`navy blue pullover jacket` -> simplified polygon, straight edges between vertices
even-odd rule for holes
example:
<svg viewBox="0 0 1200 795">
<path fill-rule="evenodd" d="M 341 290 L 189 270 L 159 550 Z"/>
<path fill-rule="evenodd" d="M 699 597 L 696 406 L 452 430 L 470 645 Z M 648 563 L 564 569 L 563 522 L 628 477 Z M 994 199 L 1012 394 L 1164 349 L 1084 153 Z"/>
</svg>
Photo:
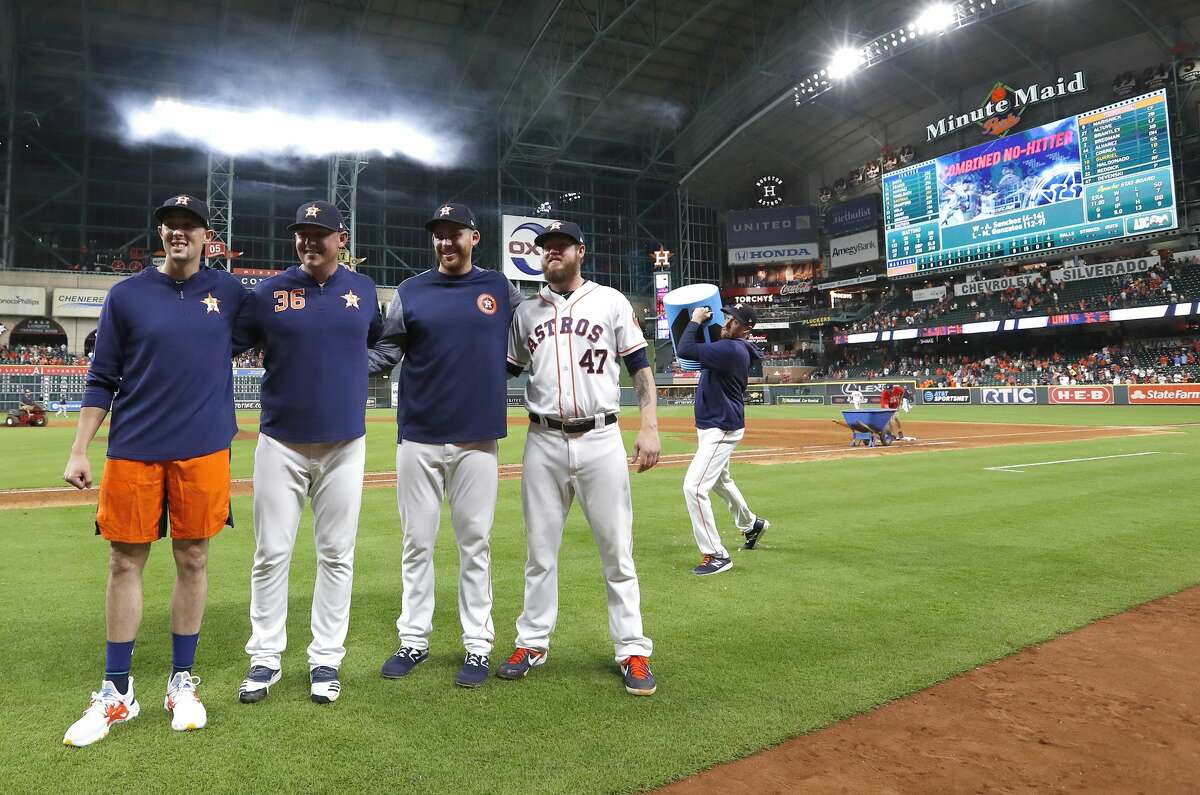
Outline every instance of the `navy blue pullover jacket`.
<svg viewBox="0 0 1200 795">
<path fill-rule="evenodd" d="M 365 434 L 365 410 L 368 388 L 368 347 L 376 342 L 382 326 L 376 288 L 371 278 L 339 266 L 322 286 L 298 265 L 255 285 L 251 310 L 238 325 L 235 352 L 251 347 L 263 347 L 265 374 L 262 382 L 260 432 L 287 443 L 324 443 L 358 438 Z"/>
<path fill-rule="evenodd" d="M 389 370 L 402 360 L 399 378 L 397 415 L 398 441 L 439 444 L 494 440 L 507 436 L 507 354 L 508 334 L 513 310 L 521 300 L 521 294 L 501 272 L 474 267 L 464 275 L 452 276 L 433 269 L 409 278 L 399 286 L 389 310 L 381 340 L 370 353 L 372 373 Z"/>
<path fill-rule="evenodd" d="M 186 460 L 228 448 L 237 431 L 232 390 L 231 342 L 235 321 L 247 311 L 248 294 L 237 279 L 222 270 L 202 268 L 186 281 L 176 281 L 153 267 L 113 285 L 106 298 L 100 318 L 82 405 L 112 411 L 107 454 L 110 458 L 146 461 Z"/>
<path fill-rule="evenodd" d="M 678 356 L 699 362 L 703 366 L 696 394 L 695 409 L 696 427 L 700 429 L 713 428 L 729 431 L 744 428 L 744 395 L 748 380 L 750 366 L 753 360 L 762 358 L 761 351 L 745 339 L 722 339 L 709 343 L 703 342 L 701 325 L 691 322 L 681 336 L 677 351 Z"/>
</svg>

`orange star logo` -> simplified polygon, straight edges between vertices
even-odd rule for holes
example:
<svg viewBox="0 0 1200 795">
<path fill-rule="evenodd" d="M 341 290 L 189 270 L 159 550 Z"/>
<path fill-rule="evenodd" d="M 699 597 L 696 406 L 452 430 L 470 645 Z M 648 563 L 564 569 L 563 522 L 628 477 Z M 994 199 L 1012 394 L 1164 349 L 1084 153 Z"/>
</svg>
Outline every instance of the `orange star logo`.
<svg viewBox="0 0 1200 795">
<path fill-rule="evenodd" d="M 439 213 L 440 217 L 444 217 L 449 215 L 452 211 L 452 208 L 448 205 L 441 207 Z"/>
<path fill-rule="evenodd" d="M 556 230 L 561 229 L 562 223 L 558 221 L 553 221 L 548 227 L 549 230 Z"/>
<path fill-rule="evenodd" d="M 359 308 L 359 297 L 352 291 L 348 291 L 347 293 L 341 296 L 346 302 L 345 308 Z"/>
<path fill-rule="evenodd" d="M 308 218 L 317 217 L 320 213 L 320 208 L 314 203 L 307 208 L 305 212 L 305 217 Z"/>
<path fill-rule="evenodd" d="M 175 202 L 175 206 L 187 206 L 190 202 L 190 197 L 183 195 L 176 197 Z"/>
<path fill-rule="evenodd" d="M 220 313 L 219 305 L 220 303 L 219 299 L 212 296 L 210 291 L 204 299 L 200 300 L 206 307 L 206 314 L 211 313 Z"/>
</svg>

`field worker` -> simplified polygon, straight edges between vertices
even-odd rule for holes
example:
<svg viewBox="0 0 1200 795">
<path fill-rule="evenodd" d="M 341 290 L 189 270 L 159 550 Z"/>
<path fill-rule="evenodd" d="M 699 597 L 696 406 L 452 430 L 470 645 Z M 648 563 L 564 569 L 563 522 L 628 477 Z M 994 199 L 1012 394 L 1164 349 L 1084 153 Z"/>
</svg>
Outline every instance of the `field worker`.
<svg viewBox="0 0 1200 795">
<path fill-rule="evenodd" d="M 239 325 L 237 348 L 262 347 L 264 354 L 260 430 L 255 453 L 254 480 L 255 551 L 251 573 L 249 671 L 238 692 L 242 703 L 260 702 L 282 675 L 281 656 L 287 644 L 288 574 L 304 503 L 311 497 L 317 565 L 310 624 L 312 640 L 307 649 L 311 701 L 322 705 L 337 701 L 342 689 L 339 671 L 345 652 L 365 458 L 365 410 L 368 388 L 368 346 L 377 340 L 382 325 L 375 285 L 370 278 L 340 265 L 337 259 L 349 236 L 338 208 L 322 200 L 301 204 L 290 227 L 300 264 L 255 285 L 251 314 Z"/>
<path fill-rule="evenodd" d="M 134 644 L 143 613 L 143 572 L 153 542 L 170 532 L 177 573 L 171 600 L 172 667 L 164 703 L 176 731 L 204 728 L 208 715 L 195 690 L 200 680 L 192 672 L 207 595 L 208 541 L 233 520 L 230 511 L 230 444 L 237 431 L 233 400 L 231 357 L 233 328 L 247 295 L 239 282 L 223 270 L 201 267 L 202 252 L 211 235 L 207 206 L 187 194 L 170 197 L 155 212 L 166 263 L 115 283 L 104 301 L 75 437 L 63 478 L 78 489 L 91 488 L 93 478 L 86 450 L 111 408 L 107 460 L 100 488 L 95 530 L 110 543 L 109 574 L 105 601 L 107 636 L 103 681 L 81 718 L 68 729 L 63 740 L 67 746 L 86 746 L 105 738 L 111 727 L 137 717 L 140 711 L 130 671 Z"/>
<path fill-rule="evenodd" d="M 680 337 L 680 355 L 700 363 L 702 368 L 694 408 L 698 447 L 684 479 L 683 491 L 695 538 L 703 558 L 692 572 L 699 576 L 718 574 L 733 567 L 731 556 L 722 543 L 709 496 L 713 490 L 726 502 L 736 526 L 743 536 L 745 549 L 753 549 L 771 523 L 752 512 L 730 473 L 730 457 L 745 434 L 744 397 L 750 366 L 763 355 L 748 339 L 757 319 L 748 307 L 725 307 L 726 318 L 717 341 L 703 342 L 703 329 L 714 314 L 707 306 L 693 310 L 689 325 Z"/>
<path fill-rule="evenodd" d="M 548 284 L 516 309 L 508 346 L 510 374 L 529 368 L 530 377 L 524 394 L 530 420 L 523 458 L 522 495 L 528 547 L 523 611 L 517 621 L 516 651 L 498 669 L 499 678 L 518 679 L 545 662 L 558 611 L 558 559 L 567 513 L 577 496 L 598 545 L 606 584 L 610 635 L 628 694 L 651 696 L 657 687 L 649 662 L 653 643 L 643 632 L 639 583 L 633 559 L 633 520 L 628 461 L 617 419 L 620 405 L 619 367 L 622 360 L 633 379 L 640 406 L 640 430 L 634 444 L 634 460 L 640 473 L 656 465 L 660 452 L 656 412 L 657 393 L 646 353 L 646 343 L 628 298 L 618 291 L 581 278 L 581 265 L 586 251 L 581 229 L 572 222 L 550 221 L 534 242 L 543 249 L 543 268 Z"/>
<path fill-rule="evenodd" d="M 454 684 L 471 689 L 487 681 L 494 638 L 490 544 L 498 486 L 498 440 L 507 436 L 507 395 L 505 354 L 512 311 L 522 296 L 501 272 L 474 266 L 473 253 L 480 240 L 475 217 L 467 205 L 448 203 L 437 208 L 426 225 L 437 266 L 402 282 L 390 306 L 383 337 L 372 353 L 372 372 L 389 372 L 402 359 L 398 391 L 397 500 L 403 532 L 402 570 L 402 611 L 396 622 L 400 646 L 380 669 L 384 678 L 402 678 L 428 658 L 435 603 L 434 551 L 443 500 L 448 499 L 459 556 L 458 606 L 465 655 Z"/>
</svg>

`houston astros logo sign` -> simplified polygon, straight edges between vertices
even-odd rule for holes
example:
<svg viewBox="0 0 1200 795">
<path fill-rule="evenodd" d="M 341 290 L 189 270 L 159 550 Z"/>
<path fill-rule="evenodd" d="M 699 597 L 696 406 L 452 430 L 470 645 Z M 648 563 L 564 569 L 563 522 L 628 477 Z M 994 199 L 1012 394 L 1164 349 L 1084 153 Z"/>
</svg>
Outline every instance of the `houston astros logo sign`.
<svg viewBox="0 0 1200 795">
<path fill-rule="evenodd" d="M 480 311 L 489 316 L 496 313 L 498 306 L 495 298 L 490 293 L 483 293 L 478 296 L 476 303 Z"/>
</svg>

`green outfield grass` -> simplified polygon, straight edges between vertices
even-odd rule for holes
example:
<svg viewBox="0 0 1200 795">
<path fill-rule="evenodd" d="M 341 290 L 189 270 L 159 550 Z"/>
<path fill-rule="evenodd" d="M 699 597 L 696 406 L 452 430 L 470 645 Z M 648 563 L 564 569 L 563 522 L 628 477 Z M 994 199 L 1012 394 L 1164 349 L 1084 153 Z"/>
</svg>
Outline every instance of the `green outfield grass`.
<svg viewBox="0 0 1200 795">
<path fill-rule="evenodd" d="M 664 468 L 634 476 L 635 549 L 660 692 L 649 700 L 626 696 L 611 654 L 598 556 L 576 508 L 562 551 L 562 610 L 548 664 L 520 682 L 491 681 L 477 692 L 452 687 L 461 656 L 455 601 L 456 553 L 446 519 L 438 549 L 438 604 L 431 658 L 406 681 L 381 680 L 377 668 L 396 647 L 394 620 L 399 607 L 400 531 L 391 489 L 368 489 L 363 504 L 351 628 L 340 702 L 322 708 L 308 702 L 304 650 L 314 569 L 312 535 L 302 530 L 291 578 L 290 642 L 283 681 L 261 705 L 240 706 L 235 693 L 246 668 L 249 567 L 253 546 L 247 497 L 234 502 L 239 525 L 213 542 L 209 607 L 196 667 L 211 726 L 202 732 L 176 735 L 160 705 L 170 658 L 167 604 L 173 569 L 166 547 L 156 550 L 147 569 L 145 622 L 133 663 L 143 715 L 88 750 L 61 747 L 61 734 L 79 714 L 102 672 L 105 544 L 91 534 L 92 507 L 0 512 L 8 541 L 0 570 L 9 616 L 0 626 L 0 758 L 7 760 L 5 791 L 143 789 L 237 791 L 628 792 L 663 783 L 872 708 L 1101 617 L 1200 582 L 1194 517 L 1200 512 L 1200 410 L 1135 408 L 919 407 L 908 419 L 1115 425 L 1178 424 L 1173 434 L 764 466 L 735 463 L 734 474 L 753 507 L 773 523 L 759 550 L 736 553 L 732 572 L 703 580 L 689 574 L 698 559 L 680 492 L 682 468 Z M 497 660 L 510 651 L 521 598 L 524 547 L 518 481 L 502 482 L 493 549 Z M 3 432 L 8 481 L 37 472 L 56 479 L 69 442 L 67 428 Z M 386 470 L 393 451 L 390 425 L 373 423 L 369 466 Z M 754 417 L 835 417 L 832 407 L 753 407 Z M 986 467 L 1134 453 L 1157 453 L 998 473 Z M 519 433 L 501 449 L 508 462 L 519 457 Z M 244 473 L 251 450 L 239 442 L 238 465 Z"/>
</svg>

